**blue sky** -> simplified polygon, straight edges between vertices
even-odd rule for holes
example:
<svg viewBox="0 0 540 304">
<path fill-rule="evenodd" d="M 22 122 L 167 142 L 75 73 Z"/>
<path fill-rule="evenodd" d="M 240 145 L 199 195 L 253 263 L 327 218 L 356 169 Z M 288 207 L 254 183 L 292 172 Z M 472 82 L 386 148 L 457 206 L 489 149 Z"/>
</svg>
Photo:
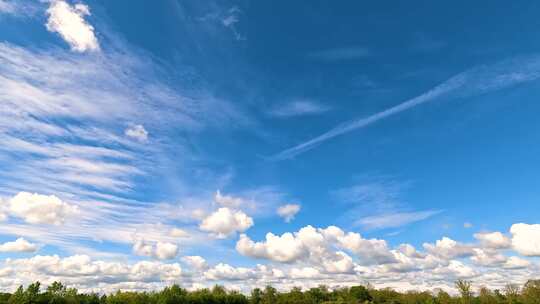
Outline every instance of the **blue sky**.
<svg viewBox="0 0 540 304">
<path fill-rule="evenodd" d="M 540 273 L 539 175 L 536 164 L 540 150 L 539 140 L 540 46 L 537 37 L 539 4 L 529 0 L 518 4 L 453 2 L 446 4 L 421 1 L 406 4 L 312 1 L 285 2 L 213 1 L 51 1 L 0 1 L 0 285 L 0 289 L 9 290 L 37 279 L 47 284 L 57 279 L 84 290 L 110 291 L 117 289 L 151 290 L 176 282 L 189 289 L 218 284 L 243 291 L 273 283 L 277 288 L 351 285 L 365 282 L 402 289 L 452 289 L 453 280 L 464 279 L 494 287 L 535 277 Z"/>
</svg>

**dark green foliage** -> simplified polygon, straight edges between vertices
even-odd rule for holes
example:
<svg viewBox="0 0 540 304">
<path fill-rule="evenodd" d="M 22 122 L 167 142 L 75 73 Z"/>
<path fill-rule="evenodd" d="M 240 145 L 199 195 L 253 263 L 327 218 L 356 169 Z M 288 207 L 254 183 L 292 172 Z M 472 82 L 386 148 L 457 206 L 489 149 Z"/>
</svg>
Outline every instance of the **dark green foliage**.
<svg viewBox="0 0 540 304">
<path fill-rule="evenodd" d="M 350 287 L 345 287 L 332 290 L 323 285 L 306 290 L 297 287 L 285 292 L 280 292 L 269 285 L 262 290 L 258 288 L 253 289 L 248 297 L 236 291 L 230 291 L 221 286 L 217 285 L 210 289 L 202 289 L 190 292 L 177 285 L 169 286 L 158 292 L 126 292 L 120 291 L 107 295 L 89 294 L 79 293 L 76 289 L 67 287 L 59 282 L 54 282 L 43 291 L 39 282 L 31 283 L 26 289 L 21 285 L 13 294 L 5 293 L 0 293 L 0 304 L 540 304 L 540 280 L 531 280 L 521 288 L 516 285 L 509 284 L 502 291 L 489 289 L 484 286 L 474 292 L 471 282 L 465 281 L 456 281 L 456 287 L 459 292 L 459 296 L 452 296 L 446 292 L 440 291 L 436 293 L 413 291 L 402 293 L 389 288 L 379 289 L 359 285 Z"/>
</svg>

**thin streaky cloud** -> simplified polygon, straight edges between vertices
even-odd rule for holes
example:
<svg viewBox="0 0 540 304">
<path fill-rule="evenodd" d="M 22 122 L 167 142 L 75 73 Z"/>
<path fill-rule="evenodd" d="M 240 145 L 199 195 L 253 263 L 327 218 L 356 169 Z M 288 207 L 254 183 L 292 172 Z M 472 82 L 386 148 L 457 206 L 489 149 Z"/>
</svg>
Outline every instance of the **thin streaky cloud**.
<svg viewBox="0 0 540 304">
<path fill-rule="evenodd" d="M 299 99 L 288 103 L 279 105 L 270 110 L 268 114 L 271 116 L 279 118 L 287 118 L 300 116 L 313 115 L 320 114 L 331 110 L 331 108 L 318 102 L 312 100 L 306 99 Z"/>
<path fill-rule="evenodd" d="M 357 221 L 355 224 L 361 226 L 366 229 L 370 229 L 373 230 L 377 229 L 394 228 L 401 227 L 410 224 L 427 219 L 438 214 L 442 212 L 441 210 L 424 210 L 426 211 L 405 212 L 401 212 L 388 214 L 376 215 L 365 217 Z"/>
<path fill-rule="evenodd" d="M 465 97 L 482 94 L 535 80 L 540 77 L 540 55 L 521 57 L 504 61 L 491 65 L 481 66 L 461 73 L 451 78 L 428 91 L 422 94 L 397 105 L 367 117 L 362 117 L 345 122 L 326 132 L 312 139 L 276 154 L 269 159 L 273 160 L 285 160 L 310 150 L 322 143 L 337 136 L 359 129 L 366 127 L 385 118 L 395 115 L 440 97 L 452 95 L 451 93 L 457 92 L 456 97 Z"/>
</svg>

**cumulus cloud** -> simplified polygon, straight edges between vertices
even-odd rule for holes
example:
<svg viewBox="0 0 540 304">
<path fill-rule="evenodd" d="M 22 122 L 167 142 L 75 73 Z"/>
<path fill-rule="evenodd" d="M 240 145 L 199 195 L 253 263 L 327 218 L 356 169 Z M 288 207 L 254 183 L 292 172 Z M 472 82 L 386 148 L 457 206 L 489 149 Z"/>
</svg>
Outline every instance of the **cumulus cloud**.
<svg viewBox="0 0 540 304">
<path fill-rule="evenodd" d="M 287 232 L 280 236 L 277 236 L 271 233 L 267 233 L 265 242 L 253 242 L 247 235 L 243 234 L 241 235 L 239 240 L 236 245 L 237 251 L 243 255 L 257 258 L 261 258 L 281 262 L 293 262 L 303 257 L 307 253 L 304 245 L 301 240 L 296 238 L 293 234 Z"/>
<path fill-rule="evenodd" d="M 427 252 L 439 257 L 450 260 L 456 258 L 470 256 L 474 254 L 474 251 L 472 246 L 460 243 L 447 237 L 443 237 L 441 240 L 437 240 L 435 244 L 425 243 L 423 245 Z"/>
<path fill-rule="evenodd" d="M 504 268 L 509 269 L 521 269 L 529 267 L 531 264 L 531 262 L 525 259 L 516 256 L 512 256 L 510 257 L 509 257 L 503 266 Z"/>
<path fill-rule="evenodd" d="M 296 214 L 300 211 L 301 207 L 299 204 L 285 204 L 287 205 L 280 206 L 277 210 L 277 214 L 284 219 L 287 223 L 294 219 Z"/>
<path fill-rule="evenodd" d="M 230 265 L 224 263 L 220 263 L 205 272 L 205 278 L 212 280 L 246 280 L 254 277 L 254 273 L 252 269 L 241 267 L 234 267 Z"/>
<path fill-rule="evenodd" d="M 278 237 L 271 233 L 267 234 L 264 242 L 255 242 L 246 235 L 242 235 L 236 245 L 237 251 L 243 255 L 256 258 L 260 258 L 285 263 L 291 263 L 301 261 L 308 261 L 320 267 L 323 271 L 330 272 L 342 271 L 347 272 L 352 270 L 353 266 L 352 259 L 344 252 L 338 249 L 345 249 L 355 254 L 363 264 L 384 264 L 396 261 L 385 240 L 371 239 L 364 239 L 360 234 L 351 232 L 346 233 L 338 227 L 332 226 L 325 229 L 317 229 L 311 226 L 307 226 L 294 233 L 287 232 Z"/>
<path fill-rule="evenodd" d="M 531 224 L 519 223 L 511 226 L 510 231 L 512 235 L 512 239 L 511 241 L 513 249 L 519 253 L 525 256 L 540 256 L 540 224 Z"/>
<path fill-rule="evenodd" d="M 470 258 L 475 264 L 483 266 L 492 267 L 500 265 L 507 261 L 507 257 L 499 253 L 495 250 L 491 249 L 487 249 L 473 248 L 474 255 Z"/>
<path fill-rule="evenodd" d="M 168 242 L 160 242 L 152 243 L 146 242 L 142 240 L 137 240 L 133 246 L 133 252 L 138 255 L 143 256 L 153 257 L 159 259 L 171 259 L 177 256 L 179 250 L 178 245 Z"/>
<path fill-rule="evenodd" d="M 13 288 L 22 283 L 27 284 L 34 280 L 38 280 L 43 282 L 54 281 L 61 281 L 67 284 L 78 285 L 90 290 L 99 284 L 102 286 L 104 291 L 111 292 L 117 289 L 118 284 L 124 284 L 132 282 L 139 282 L 142 288 L 150 289 L 154 289 L 160 286 L 164 283 L 171 283 L 179 280 L 182 276 L 182 267 L 177 263 L 173 263 L 169 264 L 155 261 L 143 261 L 132 264 L 117 262 L 111 262 L 95 260 L 86 255 L 75 255 L 62 258 L 57 255 L 38 255 L 31 258 L 23 259 L 12 259 L 6 261 L 3 269 L 14 269 L 18 273 L 24 273 L 25 275 L 18 278 L 9 279 L 2 281 L 6 284 L 11 284 Z"/>
<path fill-rule="evenodd" d="M 63 224 L 66 219 L 73 215 L 77 214 L 79 211 L 78 207 L 64 202 L 54 195 L 43 195 L 35 193 L 21 192 L 9 200 L 8 206 L 8 210 L 11 215 L 24 219 L 27 222 L 33 224 L 48 224 L 59 225 Z"/>
<path fill-rule="evenodd" d="M 47 10 L 48 18 L 46 26 L 49 31 L 58 33 L 70 46 L 72 50 L 77 52 L 96 51 L 100 49 L 98 41 L 95 35 L 93 26 L 88 23 L 83 17 L 90 15 L 90 11 L 88 6 L 81 3 L 75 4 L 73 6 L 62 0 L 52 0 L 48 9 Z"/>
<path fill-rule="evenodd" d="M 474 234 L 475 238 L 480 241 L 481 245 L 488 248 L 494 248 L 498 249 L 509 248 L 511 245 L 511 240 L 506 236 L 500 232 L 484 232 L 482 233 L 478 233 Z"/>
<path fill-rule="evenodd" d="M 479 273 L 476 270 L 460 261 L 453 260 L 448 263 L 448 266 L 442 266 L 435 268 L 437 269 L 432 270 L 434 274 L 439 275 L 448 279 L 467 279 L 475 276 Z"/>
<path fill-rule="evenodd" d="M 389 250 L 387 242 L 381 239 L 364 239 L 359 233 L 349 232 L 346 234 L 342 231 L 332 227 L 332 233 L 340 245 L 340 246 L 349 250 L 359 256 L 363 264 L 387 264 L 397 262 L 394 256 Z"/>
<path fill-rule="evenodd" d="M 148 132 L 144 127 L 143 125 L 137 124 L 139 125 L 135 125 L 131 126 L 125 130 L 124 134 L 129 137 L 141 142 L 146 142 L 148 139 Z"/>
<path fill-rule="evenodd" d="M 7 243 L 0 244 L 0 252 L 34 252 L 38 250 L 38 246 L 35 244 L 29 242 L 23 238 L 19 238 L 14 241 L 6 242 Z"/>
<path fill-rule="evenodd" d="M 238 232 L 243 232 L 250 228 L 254 224 L 253 219 L 241 211 L 237 211 L 224 207 L 214 212 L 205 218 L 203 220 L 199 226 L 200 229 L 211 233 L 218 238 L 226 238 Z"/>
<path fill-rule="evenodd" d="M 182 258 L 182 262 L 183 261 L 191 267 L 197 270 L 203 270 L 209 267 L 205 259 L 200 256 L 185 256 L 183 257 Z"/>
</svg>

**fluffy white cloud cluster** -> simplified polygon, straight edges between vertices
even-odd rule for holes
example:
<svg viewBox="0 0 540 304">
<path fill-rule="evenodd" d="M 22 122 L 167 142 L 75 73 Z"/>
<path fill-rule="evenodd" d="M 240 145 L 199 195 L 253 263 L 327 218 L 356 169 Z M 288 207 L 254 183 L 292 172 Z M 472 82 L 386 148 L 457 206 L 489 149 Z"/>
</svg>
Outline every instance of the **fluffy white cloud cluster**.
<svg viewBox="0 0 540 304">
<path fill-rule="evenodd" d="M 285 233 L 279 237 L 269 232 L 264 242 L 255 242 L 246 235 L 242 234 L 236 245 L 237 251 L 243 255 L 258 258 L 267 259 L 278 262 L 289 263 L 303 261 L 318 265 L 323 272 L 334 273 L 347 273 L 352 271 L 354 267 L 353 259 L 342 250 L 346 250 L 355 254 L 363 265 L 376 263 L 383 264 L 396 261 L 384 240 L 372 239 L 364 239 L 360 234 L 351 232 L 347 233 L 334 225 L 324 229 L 307 226 L 294 233 Z"/>
<path fill-rule="evenodd" d="M 207 279 L 214 280 L 245 280 L 255 278 L 255 273 L 252 269 L 243 267 L 233 267 L 227 264 L 219 263 L 219 264 L 206 271 L 204 275 Z"/>
<path fill-rule="evenodd" d="M 182 261 L 187 264 L 192 268 L 196 270 L 203 270 L 207 268 L 209 266 L 208 265 L 205 259 L 200 256 L 184 256 L 183 258 L 182 256 Z"/>
<path fill-rule="evenodd" d="M 540 266 L 532 261 L 516 256 L 506 256 L 508 250 L 489 242 L 481 242 L 486 238 L 478 237 L 479 242 L 475 244 L 463 244 L 446 237 L 433 243 L 424 244 L 425 251 L 421 252 L 409 244 L 403 244 L 391 249 L 384 240 L 366 239 L 357 233 L 344 231 L 337 227 L 317 228 L 308 225 L 296 232 L 279 235 L 268 233 L 264 241 L 255 242 L 245 235 L 241 235 L 235 247 L 242 255 L 278 262 L 267 265 L 258 265 L 251 267 L 238 267 L 222 262 L 211 266 L 202 256 L 185 256 L 180 259 L 190 268 L 186 274 L 178 264 L 166 264 L 159 262 L 140 262 L 132 265 L 114 262 L 94 261 L 83 255 L 61 258 L 54 256 L 38 256 L 28 259 L 6 260 L 0 270 L 0 282 L 5 286 L 13 286 L 23 281 L 17 273 L 25 273 L 35 279 L 59 280 L 80 286 L 100 286 L 100 290 L 111 290 L 115 288 L 134 289 L 155 289 L 161 286 L 159 282 L 181 282 L 183 286 L 206 287 L 216 283 L 245 291 L 256 286 L 271 284 L 278 288 L 305 287 L 317 286 L 322 283 L 331 286 L 353 285 L 366 280 L 378 287 L 388 286 L 403 290 L 414 288 L 441 288 L 450 289 L 455 279 L 467 279 L 492 287 L 501 287 L 508 281 L 521 282 L 540 273 Z M 145 255 L 157 257 L 158 245 L 139 242 L 136 246 Z"/>
<path fill-rule="evenodd" d="M 142 240 L 137 240 L 133 246 L 133 252 L 138 255 L 152 257 L 160 259 L 171 259 L 177 256 L 179 250 L 178 245 L 168 242 L 160 242 L 152 243 L 146 242 Z"/>
<path fill-rule="evenodd" d="M 435 244 L 425 243 L 424 242 L 423 246 L 428 252 L 436 256 L 447 259 L 451 259 L 469 256 L 473 255 L 474 251 L 472 246 L 460 243 L 447 237 L 443 237 L 441 240 L 437 240 Z"/>
<path fill-rule="evenodd" d="M 209 232 L 218 238 L 226 238 L 238 232 L 243 232 L 250 228 L 254 224 L 253 219 L 244 213 L 244 212 L 223 207 L 214 212 L 205 218 L 204 218 L 199 227 L 201 230 Z"/>
<path fill-rule="evenodd" d="M 425 281 L 444 282 L 449 286 L 454 279 L 474 279 L 490 281 L 493 285 L 502 282 L 494 279 L 505 275 L 513 276 L 517 275 L 530 276 L 539 269 L 538 265 L 517 256 L 507 256 L 504 251 L 508 246 L 509 240 L 501 233 L 485 233 L 475 235 L 479 242 L 475 244 L 466 244 L 444 237 L 434 243 L 423 243 L 424 252 L 417 251 L 415 247 L 409 244 L 403 244 L 391 250 L 385 240 L 373 239 L 366 239 L 357 233 L 344 231 L 338 227 L 316 228 L 308 226 L 296 232 L 279 235 L 268 233 L 264 241 L 255 242 L 243 233 L 236 245 L 237 252 L 245 256 L 279 262 L 284 268 L 285 277 L 292 279 L 333 281 L 331 275 L 340 275 L 343 283 L 349 279 L 354 280 L 359 278 L 382 282 L 401 280 L 407 275 L 407 280 L 417 281 L 413 274 L 423 273 L 420 277 Z"/>
<path fill-rule="evenodd" d="M 21 218 L 28 223 L 35 224 L 46 224 L 61 225 L 70 217 L 79 213 L 78 207 L 65 202 L 53 195 L 48 196 L 35 193 L 24 192 L 20 192 L 8 201 L 7 212 L 11 215 Z"/>
<path fill-rule="evenodd" d="M 294 219 L 295 215 L 300 211 L 301 207 L 300 205 L 296 204 L 285 204 L 287 205 L 280 206 L 277 210 L 277 214 L 284 219 L 287 223 Z"/>
<path fill-rule="evenodd" d="M 509 248 L 511 245 L 511 240 L 506 236 L 500 232 L 495 232 L 487 233 L 489 232 L 486 232 L 482 233 L 478 233 L 474 234 L 474 237 L 485 247 L 499 249 Z"/>
<path fill-rule="evenodd" d="M 2 244 L 0 244 L 0 252 L 34 252 L 38 250 L 38 246 L 35 244 L 29 242 L 23 238 L 19 238 L 14 241 L 6 242 Z"/>
<path fill-rule="evenodd" d="M 521 254 L 525 256 L 540 256 L 540 224 L 533 224 L 533 225 L 522 223 L 512 225 L 510 232 L 512 235 L 512 246 L 514 250 Z"/>
<path fill-rule="evenodd" d="M 181 266 L 177 263 L 168 264 L 159 262 L 142 261 L 132 264 L 94 260 L 85 255 L 76 255 L 63 258 L 56 255 L 48 256 L 37 255 L 31 258 L 6 260 L 0 272 L 6 274 L 2 278 L 2 286 L 14 288 L 21 283 L 27 284 L 34 280 L 39 280 L 43 282 L 61 281 L 73 285 L 81 286 L 83 290 L 87 288 L 91 289 L 99 284 L 108 283 L 103 285 L 105 290 L 112 291 L 105 286 L 110 285 L 112 290 L 118 284 L 144 284 L 155 288 L 159 285 L 148 285 L 152 283 L 160 285 L 164 282 L 172 283 L 181 279 L 183 275 Z M 13 275 L 17 273 L 23 273 L 26 275 L 18 277 Z"/>
<path fill-rule="evenodd" d="M 46 25 L 47 29 L 52 32 L 57 32 L 70 46 L 73 51 L 81 52 L 90 51 L 96 51 L 100 49 L 98 41 L 94 33 L 94 28 L 83 17 L 90 15 L 89 7 L 81 3 L 73 5 L 73 6 L 62 0 L 52 0 L 47 11 L 48 17 L 49 15 Z"/>
</svg>

